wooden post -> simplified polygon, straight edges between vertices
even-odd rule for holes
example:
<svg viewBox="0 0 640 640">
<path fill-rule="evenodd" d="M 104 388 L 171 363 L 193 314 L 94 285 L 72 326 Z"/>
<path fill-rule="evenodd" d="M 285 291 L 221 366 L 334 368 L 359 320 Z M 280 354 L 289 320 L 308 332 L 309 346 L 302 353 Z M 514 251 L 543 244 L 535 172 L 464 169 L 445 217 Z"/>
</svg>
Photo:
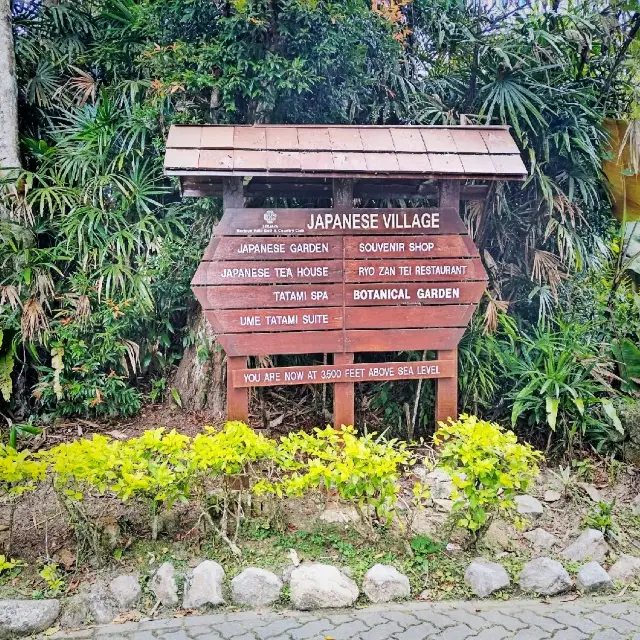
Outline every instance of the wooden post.
<svg viewBox="0 0 640 640">
<path fill-rule="evenodd" d="M 340 430 L 344 426 L 354 425 L 355 420 L 354 390 L 354 383 L 339 382 L 334 384 L 334 428 Z M 337 209 L 353 209 L 353 194 L 354 182 L 350 179 L 333 179 L 333 207 Z M 334 364 L 352 364 L 354 360 L 354 353 L 334 353 Z M 346 297 L 343 283 L 343 309 L 345 304 Z"/>
<path fill-rule="evenodd" d="M 234 388 L 232 372 L 235 370 L 247 368 L 247 357 L 227 356 L 227 416 L 229 420 L 240 420 L 248 423 L 249 411 L 249 388 Z M 243 179 L 239 177 L 227 177 L 223 179 L 223 209 L 234 208 L 244 208 Z"/>
<path fill-rule="evenodd" d="M 436 401 L 435 414 L 436 422 L 445 421 L 449 418 L 457 419 L 458 415 L 458 349 L 437 352 L 437 359 L 452 361 L 454 375 L 450 378 L 439 378 L 436 383 Z M 443 180 L 440 186 L 440 208 L 453 208 L 459 213 L 460 201 L 460 182 L 452 180 Z"/>
</svg>

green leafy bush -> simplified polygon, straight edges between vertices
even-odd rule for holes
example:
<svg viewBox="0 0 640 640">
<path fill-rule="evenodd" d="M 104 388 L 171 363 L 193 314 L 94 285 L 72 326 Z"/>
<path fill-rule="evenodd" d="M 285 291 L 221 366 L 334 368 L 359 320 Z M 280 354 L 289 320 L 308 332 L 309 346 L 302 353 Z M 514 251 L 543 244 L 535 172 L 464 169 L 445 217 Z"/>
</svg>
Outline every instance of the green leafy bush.
<svg viewBox="0 0 640 640">
<path fill-rule="evenodd" d="M 34 392 L 42 409 L 55 415 L 128 416 L 138 412 L 141 405 L 141 395 L 128 383 L 140 367 L 138 344 L 126 336 L 132 335 L 132 326 L 141 308 L 130 300 L 98 302 L 96 292 L 75 298 L 69 298 L 64 308 L 60 310 L 49 328 L 48 344 L 50 352 L 49 364 L 38 364 L 40 379 Z"/>
<path fill-rule="evenodd" d="M 342 499 L 354 503 L 367 521 L 371 521 L 372 511 L 381 522 L 386 523 L 391 519 L 396 505 L 399 488 L 398 481 L 404 467 L 414 464 L 414 459 L 406 444 L 395 440 L 386 440 L 373 434 L 357 435 L 353 426 L 345 427 L 341 432 L 329 426 L 324 429 L 315 429 L 313 433 L 297 432 L 282 438 L 278 446 L 277 461 L 284 475 L 279 484 L 272 485 L 273 490 L 287 495 L 298 496 L 312 490 L 335 490 Z M 266 489 L 268 483 L 264 482 L 255 487 L 257 491 Z"/>
<path fill-rule="evenodd" d="M 99 561 L 102 556 L 100 526 L 84 504 L 89 495 L 107 496 L 124 502 L 135 500 L 145 505 L 150 513 L 152 538 L 157 537 L 159 512 L 171 508 L 177 501 L 193 504 L 210 527 L 238 554 L 235 543 L 241 523 L 251 512 L 251 496 L 272 495 L 276 502 L 287 496 L 298 497 L 313 491 L 333 491 L 360 510 L 366 520 L 387 523 L 393 515 L 400 489 L 399 480 L 404 467 L 413 464 L 414 459 L 406 443 L 378 438 L 371 434 L 357 435 L 352 426 L 341 432 L 330 427 L 315 430 L 312 434 L 296 432 L 277 441 L 266 438 L 243 423 L 230 421 L 219 432 L 209 427 L 193 438 L 165 429 L 149 430 L 139 437 L 124 441 L 112 440 L 100 435 L 59 445 L 42 454 L 38 464 L 42 478 L 48 465 L 56 489 L 82 548 L 88 548 Z"/>
<path fill-rule="evenodd" d="M 490 523 L 493 516 L 498 514 L 511 518 L 519 525 L 519 519 L 513 516 L 515 495 L 526 491 L 529 484 L 538 474 L 538 463 L 543 457 L 528 444 L 520 444 L 513 432 L 502 429 L 499 425 L 481 420 L 474 416 L 462 415 L 458 421 L 450 420 L 448 424 L 441 422 L 434 436 L 434 443 L 438 448 L 438 466 L 451 474 L 455 489 L 451 497 L 454 501 L 453 511 L 457 516 L 457 525 L 469 530 L 477 537 Z"/>
<path fill-rule="evenodd" d="M 610 430 L 616 431 L 622 440 L 623 429 L 612 400 L 616 393 L 607 380 L 611 378 L 612 360 L 608 359 L 601 343 L 596 343 L 588 325 L 558 322 L 554 329 L 537 327 L 531 334 L 513 331 L 509 336 L 511 347 L 505 351 L 502 360 L 506 378 L 512 386 L 508 396 L 512 403 L 511 418 L 513 426 L 522 421 L 533 429 L 545 424 L 548 430 L 548 449 L 555 433 L 559 447 L 571 449 L 576 437 L 584 437 L 592 441 L 597 448 L 601 448 L 611 441 Z"/>
</svg>

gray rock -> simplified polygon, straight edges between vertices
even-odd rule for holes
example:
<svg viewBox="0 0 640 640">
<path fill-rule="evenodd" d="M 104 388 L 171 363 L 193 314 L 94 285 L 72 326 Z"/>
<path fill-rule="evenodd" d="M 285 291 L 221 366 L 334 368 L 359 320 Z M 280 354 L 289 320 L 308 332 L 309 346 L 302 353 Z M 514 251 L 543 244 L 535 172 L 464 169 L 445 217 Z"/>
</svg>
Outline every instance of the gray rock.
<svg viewBox="0 0 640 640">
<path fill-rule="evenodd" d="M 359 591 L 355 582 L 346 576 L 333 566 L 321 564 L 304 564 L 292 571 L 290 586 L 290 597 L 294 608 L 301 610 L 310 610 L 314 609 L 346 607 L 353 605 L 359 595 Z"/>
<path fill-rule="evenodd" d="M 637 515 L 636 516 L 640 515 L 640 493 L 639 495 L 635 497 L 631 504 L 631 508 L 633 515 Z"/>
<path fill-rule="evenodd" d="M 293 571 L 297 568 L 296 566 L 292 564 L 285 567 L 282 571 L 282 573 L 281 578 L 284 584 L 289 584 L 291 579 L 291 575 Z"/>
<path fill-rule="evenodd" d="M 444 526 L 448 516 L 445 513 L 437 512 L 431 509 L 418 509 L 413 512 L 409 521 L 409 525 L 412 532 L 416 535 L 425 535 L 436 541 L 441 541 L 446 535 Z"/>
<path fill-rule="evenodd" d="M 278 576 L 271 572 L 260 568 L 249 567 L 243 571 L 231 581 L 232 601 L 237 604 L 253 607 L 267 606 L 278 600 L 283 586 L 283 582 Z"/>
<path fill-rule="evenodd" d="M 444 513 L 449 513 L 453 510 L 454 501 L 449 499 L 442 499 L 434 498 L 433 502 L 436 509 Z"/>
<path fill-rule="evenodd" d="M 578 486 L 585 491 L 591 500 L 596 503 L 602 500 L 601 496 L 597 488 L 593 484 L 587 483 L 577 483 Z"/>
<path fill-rule="evenodd" d="M 217 606 L 218 605 L 224 604 L 222 585 L 225 575 L 223 568 L 216 562 L 210 560 L 206 560 L 201 563 L 190 573 L 185 584 L 185 590 L 183 604 L 183 609 L 197 609 L 202 607 L 206 604 Z"/>
<path fill-rule="evenodd" d="M 142 593 L 137 575 L 120 575 L 109 583 L 109 591 L 121 610 L 126 611 L 134 607 L 138 602 Z"/>
<path fill-rule="evenodd" d="M 347 577 L 353 579 L 354 577 L 354 573 L 351 567 L 347 566 L 340 566 L 342 567 L 337 567 L 341 573 L 342 573 Z"/>
<path fill-rule="evenodd" d="M 450 474 L 446 471 L 437 467 L 436 469 L 425 476 L 425 483 L 430 487 L 431 497 L 434 500 L 450 500 L 453 489 L 453 483 Z"/>
<path fill-rule="evenodd" d="M 520 588 L 524 591 L 536 593 L 542 595 L 553 595 L 561 593 L 570 589 L 572 583 L 568 574 L 560 563 L 547 557 L 542 557 L 530 561 L 526 563 L 520 575 L 519 582 Z"/>
<path fill-rule="evenodd" d="M 363 583 L 363 590 L 371 602 L 376 603 L 384 603 L 402 599 L 406 599 L 410 597 L 410 584 L 408 578 L 394 567 L 389 565 L 376 564 L 366 572 Z"/>
<path fill-rule="evenodd" d="M 640 559 L 633 556 L 624 554 L 620 556 L 618 560 L 610 567 L 608 574 L 611 579 L 627 583 L 631 583 L 640 576 Z"/>
<path fill-rule="evenodd" d="M 536 550 L 548 550 L 560 544 L 560 540 L 556 536 L 542 528 L 538 528 L 531 531 L 523 533 L 523 537 L 529 541 Z"/>
<path fill-rule="evenodd" d="M 65 629 L 78 629 L 92 621 L 92 617 L 89 608 L 89 598 L 88 594 L 79 594 L 67 600 L 62 609 L 59 621 L 61 627 Z"/>
<path fill-rule="evenodd" d="M 492 551 L 508 551 L 515 550 L 517 546 L 517 540 L 512 527 L 502 520 L 494 519 L 485 532 L 480 541 L 480 545 L 485 548 Z"/>
<path fill-rule="evenodd" d="M 170 562 L 164 562 L 158 569 L 152 579 L 150 586 L 157 599 L 166 607 L 174 607 L 178 605 L 179 601 L 178 594 L 178 590 L 175 578 L 175 570 L 173 566 Z"/>
<path fill-rule="evenodd" d="M 577 539 L 560 553 L 561 557 L 574 562 L 582 562 L 588 560 L 593 560 L 597 562 L 603 562 L 609 550 L 608 546 L 601 531 L 593 529 L 586 529 Z"/>
<path fill-rule="evenodd" d="M 351 506 L 338 509 L 333 508 L 329 509 L 326 509 L 320 514 L 319 519 L 327 524 L 347 524 L 360 522 L 361 518 L 357 510 Z"/>
<path fill-rule="evenodd" d="M 545 502 L 550 503 L 559 501 L 561 499 L 561 495 L 560 492 L 553 490 L 546 490 L 543 498 Z"/>
<path fill-rule="evenodd" d="M 30 635 L 44 631 L 53 625 L 60 612 L 60 601 L 52 599 L 48 600 L 0 600 L 0 640 L 11 640 L 17 637 Z"/>
<path fill-rule="evenodd" d="M 515 501 L 517 513 L 531 520 L 535 520 L 543 514 L 544 508 L 541 502 L 534 497 L 526 494 L 515 496 L 514 501 Z"/>
<path fill-rule="evenodd" d="M 579 590 L 585 593 L 590 593 L 598 591 L 604 591 L 612 589 L 614 586 L 611 578 L 599 563 L 592 561 L 582 566 L 577 576 L 576 585 Z"/>
<path fill-rule="evenodd" d="M 495 592 L 509 587 L 510 583 L 510 579 L 508 574 L 504 567 L 498 563 L 490 562 L 482 558 L 476 558 L 467 568 L 464 576 L 465 584 L 471 589 L 473 593 L 479 597 L 484 598 Z"/>
<path fill-rule="evenodd" d="M 88 605 L 90 614 L 93 620 L 97 624 L 107 624 L 113 621 L 118 616 L 118 607 L 107 586 L 102 583 L 97 583 L 92 586 L 88 596 Z"/>
</svg>

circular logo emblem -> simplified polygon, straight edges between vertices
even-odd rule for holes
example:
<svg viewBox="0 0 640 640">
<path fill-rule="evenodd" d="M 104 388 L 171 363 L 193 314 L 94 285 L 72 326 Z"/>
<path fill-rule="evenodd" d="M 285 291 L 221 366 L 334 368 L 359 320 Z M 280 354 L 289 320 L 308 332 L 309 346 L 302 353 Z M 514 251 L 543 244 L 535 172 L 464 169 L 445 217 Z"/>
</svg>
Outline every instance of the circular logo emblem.
<svg viewBox="0 0 640 640">
<path fill-rule="evenodd" d="M 267 210 L 264 215 L 264 219 L 267 224 L 272 224 L 276 221 L 277 217 L 277 214 L 272 210 Z"/>
</svg>

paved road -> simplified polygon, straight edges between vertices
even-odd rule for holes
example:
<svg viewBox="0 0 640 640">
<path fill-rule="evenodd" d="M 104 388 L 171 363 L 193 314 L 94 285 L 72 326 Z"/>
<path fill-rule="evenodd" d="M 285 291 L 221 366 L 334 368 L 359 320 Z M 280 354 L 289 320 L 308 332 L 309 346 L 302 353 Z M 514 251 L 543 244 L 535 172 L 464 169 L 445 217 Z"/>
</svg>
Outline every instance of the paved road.
<svg viewBox="0 0 640 640">
<path fill-rule="evenodd" d="M 627 639 L 640 640 L 640 604 L 631 602 L 600 602 L 585 599 L 567 603 L 557 602 L 549 605 L 531 601 L 432 604 L 415 602 L 344 611 L 335 610 L 312 613 L 291 612 L 262 614 L 247 612 L 157 620 L 99 627 L 92 630 L 48 636 L 55 639 L 130 640 L 327 640 L 468 640 L 612 640 Z"/>
</svg>

